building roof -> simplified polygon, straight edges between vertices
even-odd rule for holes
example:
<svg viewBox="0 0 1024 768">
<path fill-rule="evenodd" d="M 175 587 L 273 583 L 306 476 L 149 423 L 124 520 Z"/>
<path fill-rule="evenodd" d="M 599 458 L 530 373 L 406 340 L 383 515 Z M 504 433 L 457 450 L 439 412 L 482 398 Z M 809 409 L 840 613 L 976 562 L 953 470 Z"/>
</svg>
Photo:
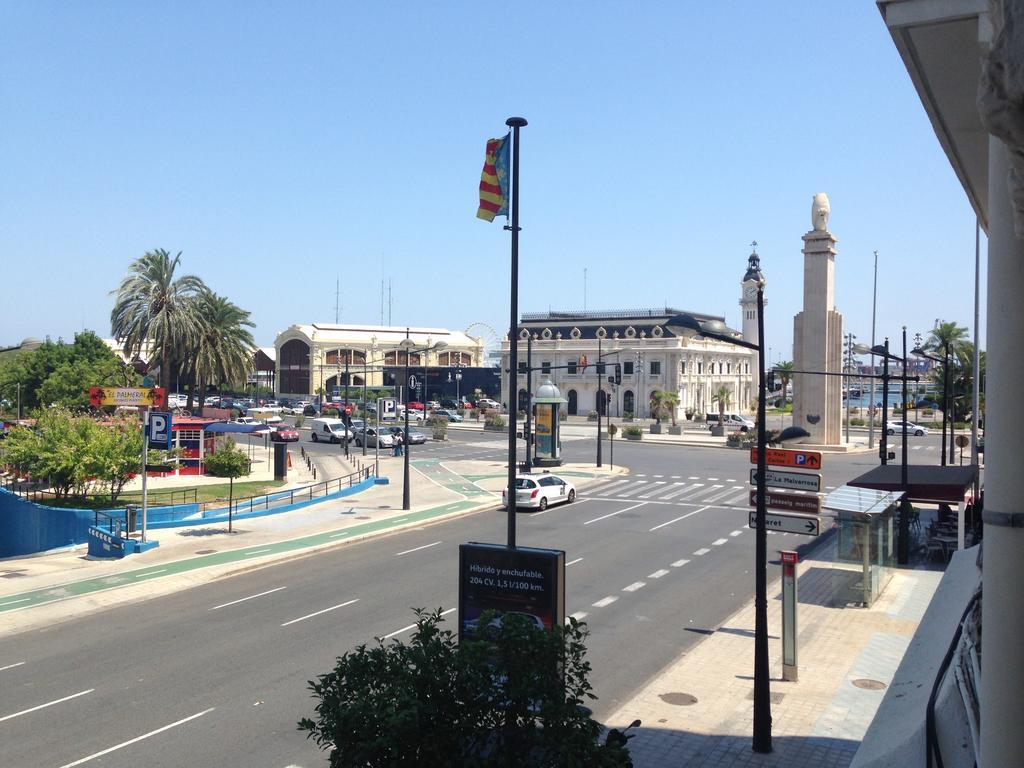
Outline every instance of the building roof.
<svg viewBox="0 0 1024 768">
<path fill-rule="evenodd" d="M 462 331 L 454 331 L 443 328 L 381 326 L 358 324 L 339 324 L 313 323 L 292 325 L 278 336 L 290 333 L 300 333 L 318 344 L 356 344 L 368 346 L 375 342 L 380 346 L 397 346 L 407 335 L 419 345 L 425 345 L 428 336 L 432 342 L 444 340 L 449 347 L 472 347 L 483 346 L 483 340 L 469 335 Z"/>
<path fill-rule="evenodd" d="M 953 466 L 907 465 L 907 498 L 912 501 L 957 503 L 962 501 L 977 476 L 977 468 L 973 466 Z M 868 488 L 880 491 L 899 492 L 903 491 L 902 476 L 902 467 L 898 464 L 881 465 L 849 481 L 848 485 L 857 488 Z"/>
<path fill-rule="evenodd" d="M 665 324 L 672 318 L 681 314 L 689 314 L 701 321 L 712 320 L 725 321 L 723 316 L 700 313 L 666 307 L 650 309 L 578 311 L 552 311 L 537 313 L 522 313 L 521 326 L 532 331 L 550 331 L 550 337 L 566 340 L 579 339 L 596 339 L 598 330 L 603 328 L 607 339 L 615 339 L 617 334 L 620 339 L 628 339 L 635 335 L 648 338 L 669 337 L 676 336 Z"/>
</svg>

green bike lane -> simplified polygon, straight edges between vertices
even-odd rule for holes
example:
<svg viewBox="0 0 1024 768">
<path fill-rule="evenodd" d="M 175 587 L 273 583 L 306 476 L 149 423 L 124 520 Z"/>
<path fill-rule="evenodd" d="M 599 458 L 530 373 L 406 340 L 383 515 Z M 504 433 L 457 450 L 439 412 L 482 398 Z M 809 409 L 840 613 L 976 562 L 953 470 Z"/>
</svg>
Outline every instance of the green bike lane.
<svg viewBox="0 0 1024 768">
<path fill-rule="evenodd" d="M 364 523 L 359 523 L 283 541 L 259 544 L 220 552 L 164 562 L 111 575 L 90 578 L 0 597 L 0 613 L 14 611 L 181 574 L 212 567 L 247 562 L 323 546 L 415 524 L 470 510 L 492 502 L 493 498 L 476 488 L 476 497 L 448 503 L 409 513 Z"/>
</svg>

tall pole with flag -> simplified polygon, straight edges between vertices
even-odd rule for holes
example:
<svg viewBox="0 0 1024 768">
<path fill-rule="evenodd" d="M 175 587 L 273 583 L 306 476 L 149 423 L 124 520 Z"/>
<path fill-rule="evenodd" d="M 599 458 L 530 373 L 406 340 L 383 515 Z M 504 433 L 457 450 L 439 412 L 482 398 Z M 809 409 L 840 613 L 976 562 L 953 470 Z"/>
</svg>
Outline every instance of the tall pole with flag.
<svg viewBox="0 0 1024 768">
<path fill-rule="evenodd" d="M 518 370 L 518 263 L 519 219 L 519 145 L 520 129 L 528 124 L 523 117 L 510 117 L 505 122 L 512 130 L 501 139 L 492 139 L 487 142 L 487 152 L 480 183 L 480 201 L 477 217 L 490 222 L 498 215 L 509 215 L 509 203 L 511 199 L 511 222 L 504 227 L 512 232 L 511 245 L 509 360 L 508 432 L 507 529 L 507 546 L 513 550 L 516 545 L 516 413 L 518 402 L 517 380 Z M 511 180 L 509 174 L 510 137 L 511 141 Z"/>
</svg>

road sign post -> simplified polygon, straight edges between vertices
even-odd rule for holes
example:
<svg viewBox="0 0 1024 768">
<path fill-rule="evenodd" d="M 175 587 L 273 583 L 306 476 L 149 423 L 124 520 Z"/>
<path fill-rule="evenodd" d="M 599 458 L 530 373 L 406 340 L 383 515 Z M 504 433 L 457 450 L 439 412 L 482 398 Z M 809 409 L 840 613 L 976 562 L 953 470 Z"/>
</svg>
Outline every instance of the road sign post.
<svg viewBox="0 0 1024 768">
<path fill-rule="evenodd" d="M 786 449 L 768 448 L 766 452 L 766 463 L 771 466 L 790 467 L 804 469 L 820 469 L 822 465 L 822 456 L 821 452 Z M 750 455 L 750 462 L 757 464 L 758 449 L 752 448 Z"/>
<path fill-rule="evenodd" d="M 797 606 L 798 598 L 797 589 L 796 566 L 798 562 L 798 553 L 794 551 L 780 551 L 782 574 L 782 642 L 783 680 L 787 681 L 796 682 L 798 678 L 797 661 Z"/>
<path fill-rule="evenodd" d="M 768 507 L 792 513 L 807 515 L 818 515 L 821 511 L 821 499 L 815 495 L 801 495 L 775 492 L 766 492 L 766 503 Z M 756 506 L 756 489 L 750 489 L 750 506 Z"/>
<path fill-rule="evenodd" d="M 766 470 L 766 485 L 770 487 L 805 491 L 817 493 L 821 490 L 822 475 L 818 474 L 795 472 L 790 472 L 779 470 Z M 756 485 L 756 468 L 750 468 L 750 481 L 751 485 Z"/>
</svg>

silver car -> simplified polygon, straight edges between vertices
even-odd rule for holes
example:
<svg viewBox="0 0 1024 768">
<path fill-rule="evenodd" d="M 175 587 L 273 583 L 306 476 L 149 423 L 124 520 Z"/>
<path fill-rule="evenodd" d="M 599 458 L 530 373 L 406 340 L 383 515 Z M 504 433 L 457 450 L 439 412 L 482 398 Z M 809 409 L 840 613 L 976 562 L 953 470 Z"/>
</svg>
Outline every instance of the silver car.
<svg viewBox="0 0 1024 768">
<path fill-rule="evenodd" d="M 382 430 L 378 437 L 377 428 L 371 427 L 357 430 L 354 440 L 357 446 L 361 446 L 365 443 L 366 447 L 383 447 L 390 448 L 394 446 L 394 437 L 386 430 Z"/>
</svg>

